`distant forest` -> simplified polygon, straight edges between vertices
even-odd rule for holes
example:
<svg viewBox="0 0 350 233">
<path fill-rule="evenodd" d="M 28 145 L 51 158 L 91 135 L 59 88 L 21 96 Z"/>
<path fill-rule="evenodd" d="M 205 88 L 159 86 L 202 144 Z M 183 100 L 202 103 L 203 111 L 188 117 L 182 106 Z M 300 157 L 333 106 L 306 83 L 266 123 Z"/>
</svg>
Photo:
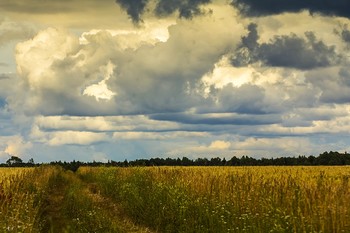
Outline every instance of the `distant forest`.
<svg viewBox="0 0 350 233">
<path fill-rule="evenodd" d="M 330 165 L 350 165 L 350 154 L 330 151 L 331 152 L 325 152 L 316 157 L 311 155 L 309 156 L 287 157 L 271 158 L 264 158 L 258 159 L 246 156 L 239 158 L 235 156 L 228 160 L 217 157 L 208 159 L 209 158 L 198 158 L 193 160 L 186 157 L 178 158 L 162 158 L 140 159 L 130 161 L 126 160 L 122 161 L 115 161 L 111 160 L 106 163 L 93 161 L 94 162 L 82 162 L 74 160 L 70 162 L 63 161 L 58 161 L 47 163 L 35 163 L 32 158 L 28 162 L 24 162 L 19 158 L 15 156 L 11 156 L 6 162 L 7 163 L 0 164 L 0 167 L 30 167 L 42 165 L 58 165 L 70 170 L 75 171 L 81 166 L 116 166 L 120 167 L 139 166 L 307 166 Z"/>
</svg>

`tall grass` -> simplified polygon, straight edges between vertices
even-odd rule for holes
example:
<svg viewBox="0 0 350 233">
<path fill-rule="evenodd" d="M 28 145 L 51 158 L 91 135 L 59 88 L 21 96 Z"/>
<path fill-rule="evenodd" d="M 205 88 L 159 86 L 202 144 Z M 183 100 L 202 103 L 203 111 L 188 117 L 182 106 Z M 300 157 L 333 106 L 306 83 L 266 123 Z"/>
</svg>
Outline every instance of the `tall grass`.
<svg viewBox="0 0 350 233">
<path fill-rule="evenodd" d="M 0 169 L 0 232 L 150 232 L 149 228 L 155 232 L 294 232 L 350 232 L 350 167 L 162 167 L 128 168 L 92 168 L 82 167 L 75 173 L 56 167 L 37 167 L 39 168 Z"/>
<path fill-rule="evenodd" d="M 205 167 L 154 167 L 150 168 L 81 168 L 78 173 L 86 181 L 95 184 L 102 194 L 109 197 L 123 207 L 124 212 L 138 223 L 149 227 L 156 231 L 163 232 L 350 232 L 350 167 Z"/>
<path fill-rule="evenodd" d="M 40 224 L 40 214 L 43 198 L 47 192 L 49 183 L 49 179 L 54 171 L 52 168 L 46 167 L 42 167 L 38 168 L 0 168 L 0 232 L 37 232 Z"/>
</svg>

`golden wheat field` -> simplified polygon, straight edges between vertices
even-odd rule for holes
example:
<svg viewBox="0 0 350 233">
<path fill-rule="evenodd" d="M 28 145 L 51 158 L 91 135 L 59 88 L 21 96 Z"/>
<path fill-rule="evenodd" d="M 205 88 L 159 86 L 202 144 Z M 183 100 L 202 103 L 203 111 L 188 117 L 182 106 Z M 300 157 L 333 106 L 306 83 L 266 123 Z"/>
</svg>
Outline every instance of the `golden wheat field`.
<svg viewBox="0 0 350 233">
<path fill-rule="evenodd" d="M 0 232 L 350 232 L 350 167 L 195 167 L 131 167 L 127 168 L 109 167 L 80 167 L 77 172 L 66 171 L 59 167 L 45 166 L 34 168 L 0 168 Z"/>
</svg>

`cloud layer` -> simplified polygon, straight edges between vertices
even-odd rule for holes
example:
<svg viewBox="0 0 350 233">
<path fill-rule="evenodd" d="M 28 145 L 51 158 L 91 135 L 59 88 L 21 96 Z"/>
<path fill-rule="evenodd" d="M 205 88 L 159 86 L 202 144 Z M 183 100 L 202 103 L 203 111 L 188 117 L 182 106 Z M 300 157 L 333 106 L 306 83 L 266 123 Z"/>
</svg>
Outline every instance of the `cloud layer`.
<svg viewBox="0 0 350 233">
<path fill-rule="evenodd" d="M 236 53 L 232 59 L 232 64 L 236 66 L 245 66 L 260 61 L 266 66 L 294 68 L 301 69 L 310 69 L 320 67 L 325 67 L 335 65 L 339 62 L 339 57 L 335 51 L 335 46 L 328 46 L 322 41 L 317 39 L 314 32 L 305 32 L 304 37 L 299 37 L 295 34 L 275 36 L 267 43 L 258 44 L 259 37 L 256 24 L 252 23 L 248 27 L 249 32 L 247 36 L 242 37 L 241 45 L 238 48 Z"/>
<path fill-rule="evenodd" d="M 73 23 L 80 14 L 78 1 L 72 1 L 55 8 L 57 1 L 44 2 L 33 0 L 26 2 L 18 0 L 0 5 L 0 10 L 7 12 L 8 19 L 1 21 L 0 32 L 4 32 L 0 40 L 5 48 L 16 40 L 16 47 L 13 53 L 17 68 L 11 72 L 1 71 L 1 67 L 7 67 L 6 61 L 0 63 L 0 125 L 1 156 L 17 155 L 27 159 L 31 156 L 40 161 L 73 159 L 90 160 L 97 158 L 119 160 L 155 156 L 235 156 L 247 155 L 259 157 L 321 153 L 325 150 L 349 150 L 350 146 L 348 142 L 350 102 L 349 35 L 346 2 L 330 3 L 328 9 L 319 3 L 312 5 L 298 1 L 280 3 L 262 5 L 257 1 L 235 1 L 231 4 L 224 1 L 199 0 L 195 1 L 150 1 L 112 1 L 116 14 L 111 14 L 110 3 L 90 0 L 81 8 L 88 9 L 96 6 L 96 18 L 106 13 L 106 18 L 115 20 L 116 25 L 99 19 L 95 22 Z M 45 25 L 43 19 L 58 14 L 67 15 L 65 23 Z M 21 17 L 32 15 L 34 20 L 30 25 L 21 23 Z"/>
<path fill-rule="evenodd" d="M 314 0 L 305 1 L 301 0 L 287 0 L 283 1 L 275 0 L 264 1 L 264 2 L 257 0 L 233 0 L 232 4 L 237 7 L 245 14 L 252 16 L 259 16 L 275 14 L 280 14 L 286 12 L 299 12 L 303 10 L 308 10 L 312 14 L 319 13 L 331 16 L 340 16 L 350 18 L 350 13 L 349 9 L 350 7 L 350 3 L 346 0 L 337 0 L 339 1 L 326 0 L 322 1 Z"/>
<path fill-rule="evenodd" d="M 128 14 L 131 18 L 134 23 L 139 23 L 143 21 L 142 18 L 143 15 L 147 9 L 147 7 L 151 7 L 152 4 L 154 9 L 148 9 L 148 11 L 153 11 L 155 15 L 159 17 L 163 17 L 168 16 L 175 13 L 181 18 L 191 19 L 195 16 L 200 15 L 206 13 L 202 8 L 201 10 L 201 5 L 207 4 L 211 2 L 211 0 L 151 0 L 116 0 L 116 3 L 120 5 L 124 9 L 125 9 Z"/>
</svg>

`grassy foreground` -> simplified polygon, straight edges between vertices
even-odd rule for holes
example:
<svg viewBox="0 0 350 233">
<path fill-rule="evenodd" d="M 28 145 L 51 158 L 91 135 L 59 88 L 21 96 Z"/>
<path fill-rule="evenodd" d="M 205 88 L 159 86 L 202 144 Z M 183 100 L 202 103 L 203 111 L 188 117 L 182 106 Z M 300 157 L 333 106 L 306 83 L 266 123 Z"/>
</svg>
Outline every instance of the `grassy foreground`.
<svg viewBox="0 0 350 233">
<path fill-rule="evenodd" d="M 350 167 L 181 167 L 99 168 L 81 167 L 76 173 L 65 171 L 59 167 L 40 167 L 24 169 L 0 169 L 0 232 L 350 232 Z"/>
<path fill-rule="evenodd" d="M 76 233 L 81 232 L 151 232 L 146 228 L 137 226 L 120 212 L 118 206 L 108 199 L 90 190 L 90 185 L 82 182 L 78 176 L 70 171 L 66 171 L 57 166 L 45 166 L 37 168 L 4 168 L 0 169 L 0 232 L 13 232 L 34 233 L 41 232 L 45 233 L 52 232 L 59 233 L 72 232 Z"/>
</svg>

